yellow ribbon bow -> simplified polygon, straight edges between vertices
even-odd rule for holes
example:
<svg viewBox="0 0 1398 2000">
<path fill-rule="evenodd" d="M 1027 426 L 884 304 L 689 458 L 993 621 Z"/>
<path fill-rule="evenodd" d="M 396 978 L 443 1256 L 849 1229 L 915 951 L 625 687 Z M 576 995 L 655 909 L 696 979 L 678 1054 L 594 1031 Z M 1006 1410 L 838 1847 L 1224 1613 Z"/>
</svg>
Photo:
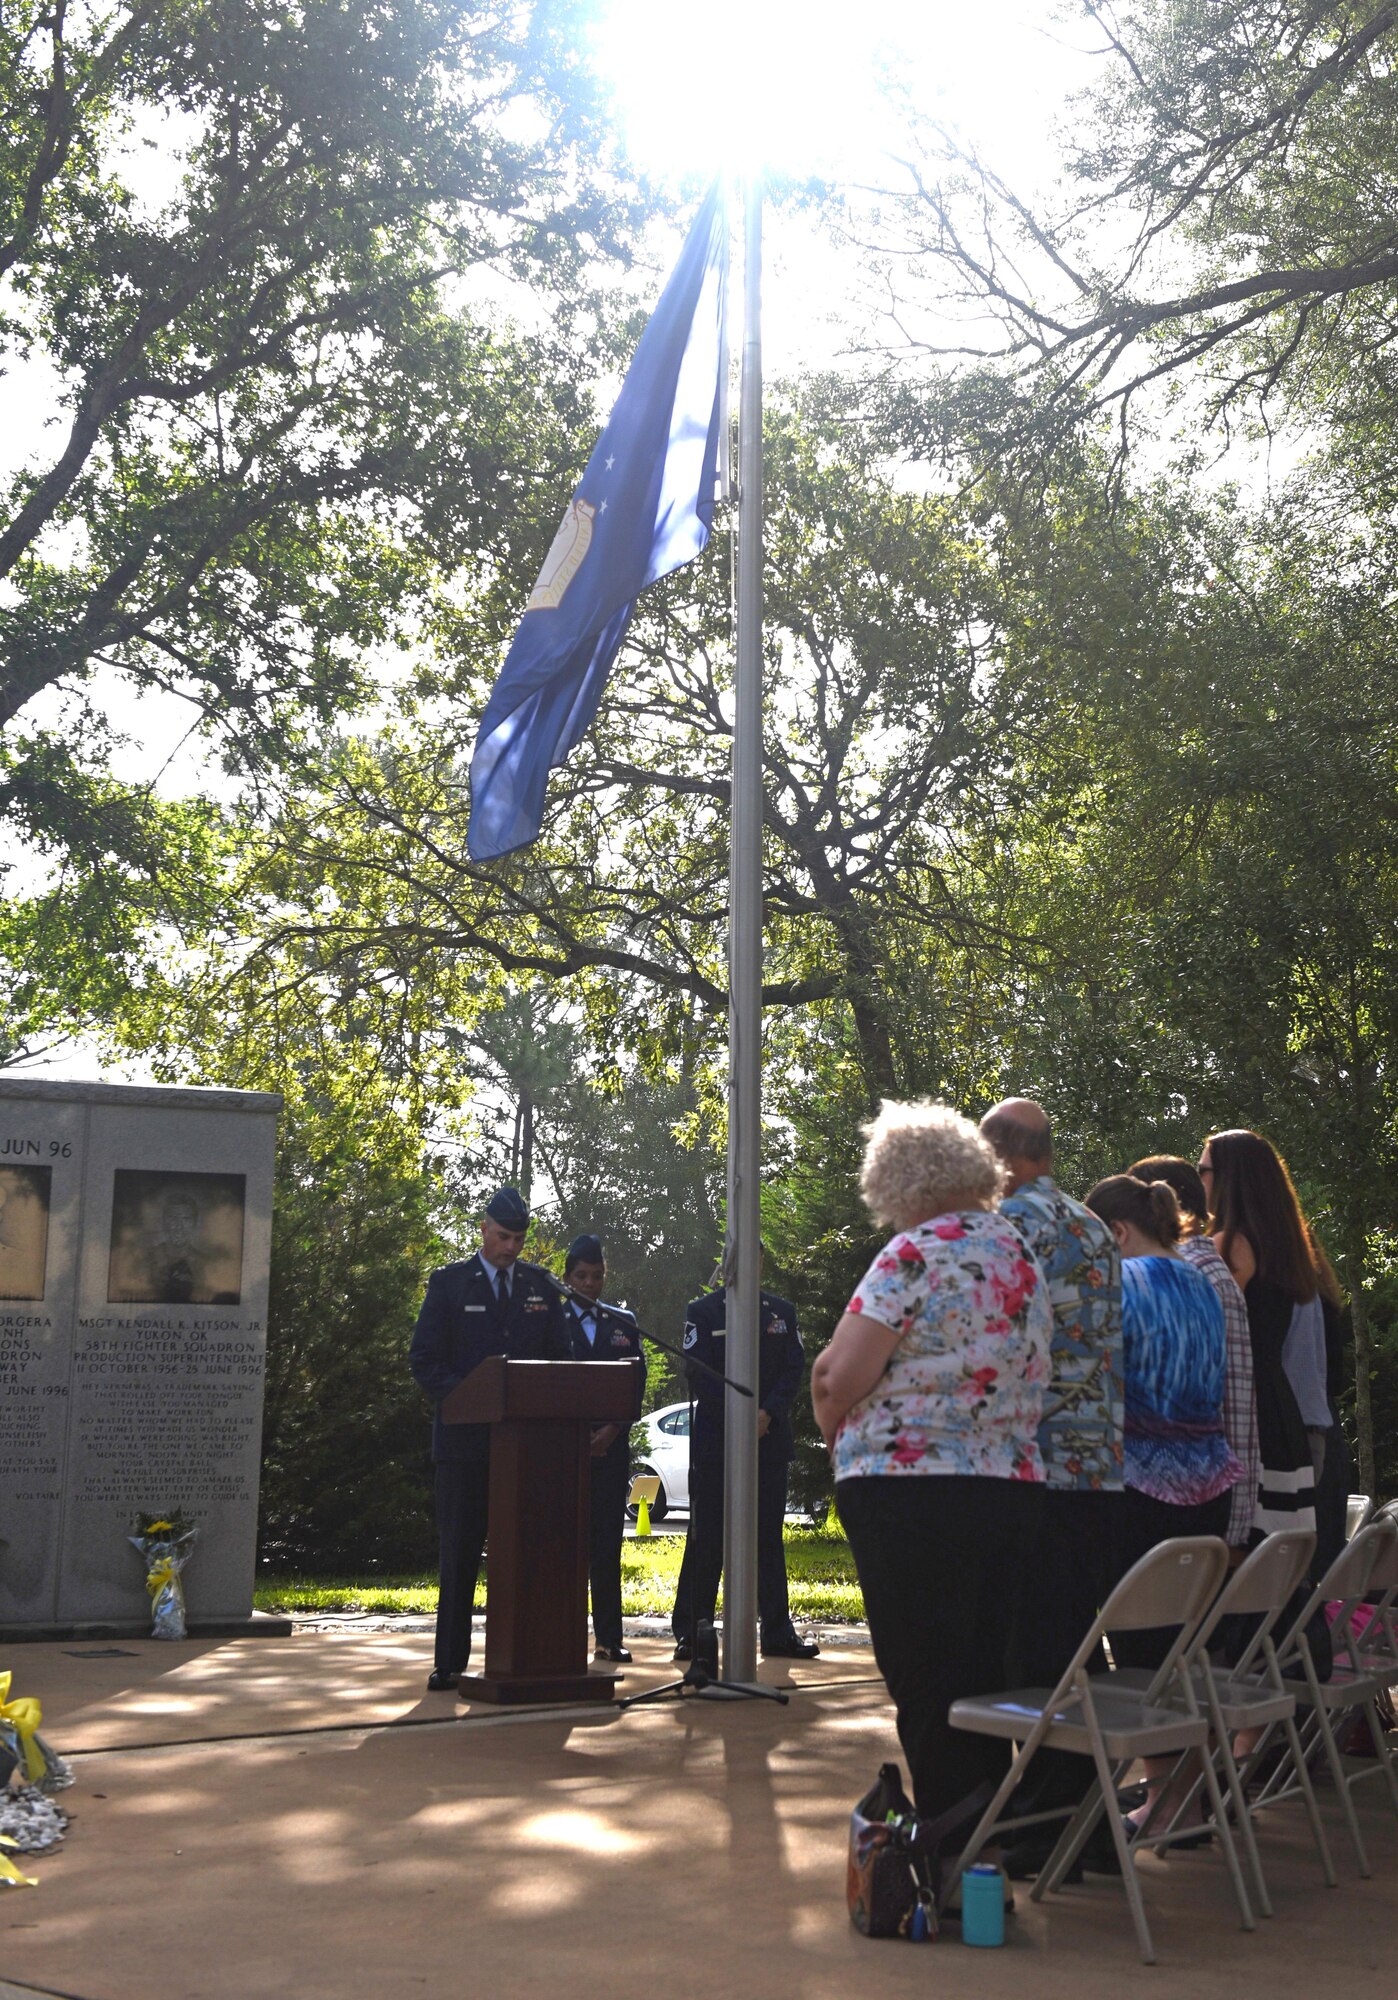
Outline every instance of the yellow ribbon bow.
<svg viewBox="0 0 1398 2000">
<path fill-rule="evenodd" d="M 177 1573 L 169 1557 L 161 1559 L 148 1573 L 145 1585 L 153 1602 L 166 1587 L 174 1583 Z"/>
<path fill-rule="evenodd" d="M 11 1862 L 6 1854 L 0 1851 L 0 1881 L 6 1881 L 22 1886 L 38 1886 L 37 1878 L 26 1876 Z M 9 1849 L 18 1851 L 18 1843 L 4 1836 L 0 1836 L 0 1849 Z"/>
<path fill-rule="evenodd" d="M 35 1739 L 42 1718 L 41 1703 L 34 1697 L 21 1697 L 12 1702 L 8 1699 L 12 1676 L 10 1671 L 0 1672 L 0 1724 L 13 1729 L 19 1737 L 27 1778 L 30 1783 L 37 1783 L 43 1777 L 46 1768 L 44 1756 Z"/>
</svg>

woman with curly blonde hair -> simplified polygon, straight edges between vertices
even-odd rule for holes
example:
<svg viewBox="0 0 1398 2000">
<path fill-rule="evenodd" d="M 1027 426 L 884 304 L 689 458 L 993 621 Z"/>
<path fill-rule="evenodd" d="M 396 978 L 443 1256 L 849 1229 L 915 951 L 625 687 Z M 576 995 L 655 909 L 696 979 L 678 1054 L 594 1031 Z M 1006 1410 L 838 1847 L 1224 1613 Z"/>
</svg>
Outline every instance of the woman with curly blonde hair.
<svg viewBox="0 0 1398 2000">
<path fill-rule="evenodd" d="M 1006 1609 L 1037 1531 L 1043 1476 L 1036 1440 L 1049 1369 L 1050 1313 L 1045 1280 L 1014 1227 L 996 1212 L 1004 1176 L 996 1155 L 970 1122 L 942 1103 L 887 1103 L 869 1126 L 860 1187 L 872 1215 L 894 1233 L 866 1273 L 811 1374 L 815 1414 L 834 1461 L 837 1504 L 855 1557 L 876 1657 L 892 1697 L 918 1812 L 929 1820 L 966 1807 L 943 1837 L 949 1850 L 1008 1765 L 1009 1747 L 950 1728 L 947 1718 L 953 1700 L 1004 1686 Z"/>
</svg>

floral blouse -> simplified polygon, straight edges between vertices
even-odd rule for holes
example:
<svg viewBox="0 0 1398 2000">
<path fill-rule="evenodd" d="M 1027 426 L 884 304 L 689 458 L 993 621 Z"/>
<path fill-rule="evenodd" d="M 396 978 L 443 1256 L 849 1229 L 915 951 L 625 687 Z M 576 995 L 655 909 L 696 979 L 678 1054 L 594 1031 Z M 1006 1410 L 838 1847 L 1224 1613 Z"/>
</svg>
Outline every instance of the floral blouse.
<svg viewBox="0 0 1398 2000">
<path fill-rule="evenodd" d="M 1036 1438 L 1049 1371 L 1051 1317 L 1045 1280 L 1013 1225 L 997 1213 L 976 1210 L 942 1214 L 890 1240 L 871 1266 L 846 1308 L 900 1333 L 878 1386 L 847 1412 L 836 1435 L 833 1457 L 836 1480 L 889 1475 L 955 1475 L 1042 1481 L 1043 1469 Z"/>
</svg>

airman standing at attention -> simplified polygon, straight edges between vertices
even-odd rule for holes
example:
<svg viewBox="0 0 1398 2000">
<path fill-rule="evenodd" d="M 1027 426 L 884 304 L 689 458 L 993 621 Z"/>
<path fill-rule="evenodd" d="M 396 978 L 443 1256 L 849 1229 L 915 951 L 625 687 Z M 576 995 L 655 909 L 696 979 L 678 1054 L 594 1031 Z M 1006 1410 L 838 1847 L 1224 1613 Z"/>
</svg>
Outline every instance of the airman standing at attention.
<svg viewBox="0 0 1398 2000">
<path fill-rule="evenodd" d="M 595 1657 L 615 1663 L 628 1663 L 632 1656 L 623 1645 L 621 1565 L 629 1468 L 629 1427 L 623 1423 L 596 1426 L 592 1444 L 590 1511 L 590 1585 Z M 564 1312 L 575 1361 L 640 1359 L 645 1364 L 635 1317 L 627 1308 L 604 1303 L 600 1297 L 606 1281 L 606 1258 L 600 1238 L 594 1234 L 580 1234 L 569 1247 L 565 1262 L 564 1281 L 583 1298 L 570 1298 Z"/>
<path fill-rule="evenodd" d="M 805 1360 L 793 1303 L 764 1290 L 760 1294 L 757 1520 L 758 1590 L 761 1650 L 765 1656 L 814 1658 L 820 1648 L 798 1636 L 790 1618 L 783 1534 L 789 1467 L 795 1451 L 790 1408 L 801 1378 Z M 690 1659 L 697 1623 L 713 1619 L 723 1562 L 725 1391 L 721 1383 L 695 1369 L 691 1375 L 694 1397 L 689 1528 L 672 1617 L 676 1660 Z M 726 1296 L 722 1289 L 708 1292 L 687 1306 L 683 1346 L 687 1355 L 723 1373 L 726 1347 Z"/>
</svg>

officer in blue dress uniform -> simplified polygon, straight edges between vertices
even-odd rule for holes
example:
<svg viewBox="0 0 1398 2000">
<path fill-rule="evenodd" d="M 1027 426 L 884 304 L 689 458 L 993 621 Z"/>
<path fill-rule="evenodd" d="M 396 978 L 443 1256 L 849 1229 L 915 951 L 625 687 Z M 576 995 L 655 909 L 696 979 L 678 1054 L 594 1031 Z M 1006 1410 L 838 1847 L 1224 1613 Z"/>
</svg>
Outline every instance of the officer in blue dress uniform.
<svg viewBox="0 0 1398 2000">
<path fill-rule="evenodd" d="M 628 1663 L 632 1656 L 623 1646 L 621 1568 L 626 1498 L 629 1486 L 629 1426 L 608 1423 L 594 1428 L 590 1502 L 590 1581 L 595 1657 L 616 1663 Z M 644 1365 L 641 1339 L 632 1312 L 601 1301 L 606 1278 L 605 1252 L 599 1236 L 581 1233 L 570 1245 L 565 1260 L 565 1282 L 584 1297 L 568 1299 L 564 1314 L 575 1361 L 640 1359 Z"/>
<path fill-rule="evenodd" d="M 472 1606 L 486 1537 L 489 1490 L 490 1427 L 485 1424 L 443 1424 L 440 1412 L 441 1401 L 488 1355 L 505 1354 L 518 1359 L 569 1360 L 571 1349 L 556 1279 L 519 1257 L 531 1219 L 519 1191 L 506 1186 L 494 1194 L 481 1219 L 481 1245 L 476 1255 L 432 1271 L 409 1352 L 411 1373 L 435 1404 L 432 1444 L 440 1557 L 440 1589 L 433 1671 L 427 1682 L 430 1692 L 452 1690 L 470 1662 Z"/>
<path fill-rule="evenodd" d="M 790 1408 L 805 1362 L 794 1306 L 787 1300 L 764 1290 L 760 1294 L 757 1510 L 758 1597 L 761 1650 L 767 1656 L 811 1658 L 819 1653 L 816 1643 L 799 1638 L 790 1618 L 783 1538 L 789 1465 L 795 1453 Z M 696 1624 L 713 1619 L 723 1559 L 725 1395 L 722 1384 L 694 1369 L 690 1374 L 695 1401 L 691 1446 L 690 1521 L 672 1618 L 676 1660 L 690 1659 Z M 683 1346 L 687 1355 L 725 1373 L 726 1303 L 724 1290 L 712 1290 L 687 1306 Z"/>
</svg>

